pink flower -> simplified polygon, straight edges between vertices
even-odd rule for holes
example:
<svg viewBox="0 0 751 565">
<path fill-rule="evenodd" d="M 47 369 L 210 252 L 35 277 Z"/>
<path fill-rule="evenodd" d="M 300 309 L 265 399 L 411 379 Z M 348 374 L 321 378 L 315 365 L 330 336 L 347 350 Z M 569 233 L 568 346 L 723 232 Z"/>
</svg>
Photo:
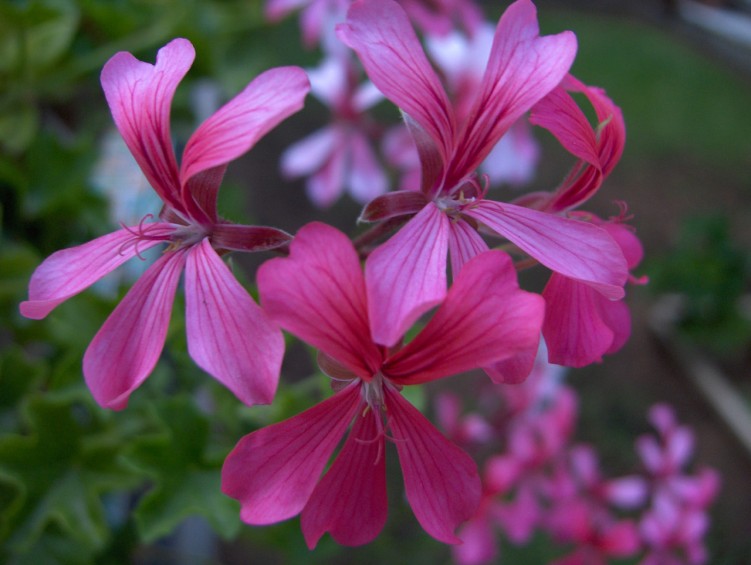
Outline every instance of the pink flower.
<svg viewBox="0 0 751 565">
<path fill-rule="evenodd" d="M 355 248 L 343 234 L 323 224 L 311 224 L 301 229 L 291 246 L 290 258 L 274 259 L 261 266 L 258 277 L 262 306 L 276 323 L 318 349 L 321 368 L 333 378 L 337 394 L 295 417 L 251 433 L 241 440 L 225 461 L 222 478 L 224 492 L 242 503 L 241 518 L 249 524 L 269 524 L 302 513 L 300 525 L 311 549 L 327 530 L 337 542 L 347 545 L 365 544 L 376 537 L 385 523 L 387 508 L 384 454 L 386 438 L 394 440 L 403 473 L 407 498 L 420 524 L 432 537 L 447 543 L 458 543 L 454 528 L 474 514 L 480 497 L 480 482 L 474 461 L 446 438 L 400 395 L 401 387 L 432 381 L 515 355 L 536 343 L 543 313 L 540 298 L 519 290 L 511 260 L 499 250 L 480 255 L 468 263 L 429 322 L 417 336 L 404 346 L 383 347 L 371 338 L 370 320 L 388 315 L 386 304 L 370 300 Z M 344 446 L 323 478 L 321 474 L 349 425 L 353 424 Z"/>
<path fill-rule="evenodd" d="M 283 173 L 290 178 L 308 176 L 306 186 L 309 198 L 318 206 L 324 208 L 333 204 L 346 188 L 355 200 L 364 204 L 387 190 L 387 179 L 372 148 L 369 136 L 375 125 L 365 116 L 365 111 L 383 98 L 371 83 L 357 85 L 358 71 L 350 52 L 330 54 L 317 69 L 309 71 L 313 94 L 332 110 L 332 123 L 294 144 L 283 153 L 281 166 Z"/>
<path fill-rule="evenodd" d="M 415 214 L 399 232 L 370 255 L 367 262 L 368 298 L 372 304 L 387 304 L 388 316 L 370 321 L 374 341 L 390 347 L 419 316 L 442 300 L 447 290 L 446 264 L 450 253 L 453 274 L 456 278 L 465 262 L 489 247 L 477 232 L 478 228 L 509 240 L 515 246 L 555 272 L 588 285 L 611 300 L 621 298 L 628 273 L 622 251 L 605 230 L 590 223 L 511 204 L 489 201 L 475 176 L 476 169 L 515 121 L 558 85 L 568 72 L 576 50 L 576 40 L 570 32 L 539 38 L 535 7 L 527 0 L 519 0 L 510 6 L 499 22 L 484 78 L 466 119 L 459 121 L 435 72 L 431 68 L 402 8 L 390 0 L 355 2 L 349 10 L 347 22 L 338 27 L 339 36 L 357 52 L 374 84 L 401 109 L 415 140 L 422 163 L 421 192 L 397 192 L 381 196 L 367 205 L 360 218 L 368 222 Z M 537 347 L 487 371 L 496 382 L 519 381 L 530 372 Z"/>
<path fill-rule="evenodd" d="M 219 256 L 230 251 L 255 251 L 273 248 L 288 242 L 290 236 L 273 228 L 237 225 L 222 220 L 217 214 L 216 197 L 227 163 L 246 152 L 266 133 L 287 116 L 300 109 L 309 86 L 303 70 L 293 67 L 272 69 L 257 77 L 238 95 L 205 121 L 188 140 L 179 167 L 172 148 L 169 118 L 171 102 L 176 87 L 191 66 L 195 55 L 193 47 L 186 39 L 176 39 L 160 49 L 155 66 L 138 60 L 125 51 L 111 57 L 102 71 L 101 82 L 116 125 L 140 167 L 164 204 L 158 220 L 124 228 L 76 247 L 58 251 L 45 260 L 31 276 L 28 301 L 21 303 L 21 314 L 39 320 L 64 301 L 77 294 L 131 258 L 160 243 L 169 244 L 162 256 L 144 273 L 105 322 L 86 351 L 83 363 L 84 377 L 98 404 L 113 409 L 124 409 L 131 393 L 150 374 L 163 349 L 177 283 L 185 270 L 186 317 L 188 350 L 195 362 L 230 389 L 245 403 L 270 403 L 276 388 L 283 350 L 282 335 L 233 276 Z"/>
<path fill-rule="evenodd" d="M 301 10 L 300 25 L 304 45 L 308 48 L 312 48 L 318 43 L 323 41 L 329 31 L 334 25 L 342 20 L 350 0 L 267 0 L 265 7 L 265 15 L 268 21 L 277 22 L 296 10 Z"/>
</svg>

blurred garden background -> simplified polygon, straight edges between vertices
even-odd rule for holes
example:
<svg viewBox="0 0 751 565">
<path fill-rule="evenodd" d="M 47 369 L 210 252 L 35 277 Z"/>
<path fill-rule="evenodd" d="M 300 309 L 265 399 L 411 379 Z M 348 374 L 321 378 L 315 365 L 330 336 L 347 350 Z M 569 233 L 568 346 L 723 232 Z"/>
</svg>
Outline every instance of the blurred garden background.
<svg viewBox="0 0 751 565">
<path fill-rule="evenodd" d="M 186 350 L 180 297 L 174 309 L 167 347 L 153 376 L 137 391 L 125 412 L 102 411 L 92 400 L 81 375 L 81 358 L 90 340 L 132 280 L 126 270 L 61 306 L 42 322 L 23 319 L 18 312 L 34 268 L 50 253 L 111 231 L 123 216 L 158 211 L 143 180 L 133 175 L 127 151 L 120 145 L 98 80 L 101 67 L 115 52 L 125 50 L 150 63 L 159 47 L 174 37 L 186 37 L 196 46 L 196 62 L 177 92 L 172 112 L 173 136 L 182 144 L 200 121 L 262 71 L 277 65 L 317 66 L 321 53 L 302 47 L 296 15 L 274 24 L 265 21 L 262 0 L 5 0 L 0 3 L 0 423 L 0 563 L 451 563 L 450 549 L 425 535 L 410 513 L 398 485 L 390 491 L 390 517 L 385 531 L 374 543 L 358 549 L 342 548 L 326 536 L 310 554 L 295 520 L 266 528 L 241 525 L 238 504 L 221 493 L 219 473 L 223 459 L 242 434 L 310 407 L 312 395 L 325 393 L 326 380 L 306 377 L 317 372 L 311 354 L 299 343 L 289 344 L 295 354 L 286 358 L 279 395 L 273 406 L 246 408 L 193 365 Z M 629 288 L 634 331 L 626 347 L 600 364 L 568 372 L 568 380 L 581 396 L 576 440 L 594 444 L 611 474 L 628 474 L 638 466 L 633 440 L 650 429 L 645 414 L 656 401 L 672 404 L 680 421 L 694 428 L 696 465 L 713 466 L 723 478 L 707 538 L 711 564 L 751 564 L 751 445 L 747 427 L 751 406 L 751 43 L 726 38 L 681 17 L 682 2 L 537 1 L 543 34 L 573 29 L 580 45 L 572 73 L 585 82 L 601 86 L 623 111 L 628 134 L 624 157 L 593 201 L 590 209 L 605 216 L 617 214 L 616 198 L 625 200 L 646 254 L 637 275 L 649 275 L 650 284 Z M 309 221 L 322 220 L 354 235 L 361 205 L 345 197 L 323 211 L 307 200 L 302 182 L 283 179 L 277 166 L 283 149 L 327 123 L 327 109 L 310 96 L 304 110 L 267 135 L 251 152 L 231 165 L 220 196 L 220 211 L 233 220 L 295 231 Z M 532 186 L 543 191 L 556 186 L 572 162 L 545 131 L 535 129 L 544 153 Z M 527 548 L 503 543 L 499 563 L 547 563 L 549 540 L 537 536 Z M 256 266 L 271 254 L 239 258 L 236 267 L 250 286 Z M 733 401 L 708 391 L 706 373 L 719 374 Z M 507 3 L 483 2 L 488 19 L 496 22 Z M 397 120 L 396 108 L 384 101 L 375 112 Z M 748 16 L 739 9 L 728 13 L 740 23 Z"/>
</svg>

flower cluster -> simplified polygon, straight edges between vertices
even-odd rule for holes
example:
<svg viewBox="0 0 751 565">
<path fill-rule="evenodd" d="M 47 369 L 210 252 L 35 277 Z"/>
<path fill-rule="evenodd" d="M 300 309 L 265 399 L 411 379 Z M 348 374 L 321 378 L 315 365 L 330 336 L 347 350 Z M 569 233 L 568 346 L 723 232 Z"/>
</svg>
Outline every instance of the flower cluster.
<svg viewBox="0 0 751 565">
<path fill-rule="evenodd" d="M 373 540 L 385 525 L 387 510 L 385 467 L 387 441 L 396 447 L 408 501 L 422 528 L 438 541 L 460 543 L 456 530 L 465 520 L 463 552 L 480 551 L 468 540 L 487 539 L 491 513 L 513 540 L 524 540 L 539 522 L 539 492 L 557 493 L 549 502 L 581 513 L 581 520 L 561 519 L 556 534 L 589 549 L 624 555 L 638 528 L 602 510 L 607 499 L 629 489 L 599 480 L 591 453 L 584 448 L 562 459 L 575 412 L 572 393 L 561 394 L 534 418 L 521 391 L 507 393 L 518 405 L 518 421 L 509 427 L 507 453 L 489 461 L 484 490 L 476 463 L 457 444 L 498 432 L 481 420 L 461 422 L 454 412 L 453 442 L 440 433 L 401 393 L 406 388 L 482 368 L 494 384 L 539 382 L 540 362 L 583 367 L 621 348 L 631 330 L 624 289 L 642 256 L 641 246 L 624 213 L 606 220 L 579 209 L 596 193 L 621 156 L 626 136 L 622 113 L 602 89 L 586 85 L 569 73 L 578 46 L 573 32 L 540 37 L 535 8 L 529 0 L 514 1 L 493 28 L 470 0 L 307 0 L 269 0 L 266 15 L 275 20 L 301 7 L 304 43 L 311 48 L 319 45 L 326 58 L 318 69 L 275 68 L 260 75 L 199 127 L 188 141 L 178 164 L 171 142 L 170 111 L 173 93 L 193 62 L 194 49 L 186 39 L 175 39 L 159 51 L 154 66 L 119 52 L 103 67 L 101 82 L 118 131 L 163 205 L 160 213 L 82 245 L 53 253 L 34 272 L 21 314 L 37 320 L 144 250 L 164 243 L 163 253 L 141 276 L 94 337 L 83 359 L 83 376 L 98 404 L 118 411 L 155 367 L 164 345 L 174 296 L 183 272 L 188 351 L 193 361 L 248 405 L 272 403 L 284 353 L 283 329 L 317 349 L 320 369 L 330 377 L 334 395 L 298 415 L 243 437 L 223 464 L 222 491 L 241 502 L 244 522 L 265 525 L 301 514 L 302 531 L 311 549 L 326 532 L 343 545 L 359 545 Z M 371 226 L 353 239 L 328 225 L 311 222 L 293 235 L 272 227 L 233 224 L 219 215 L 216 198 L 228 163 L 242 155 L 278 123 L 301 108 L 309 90 L 330 109 L 333 123 L 290 147 L 281 159 L 287 177 L 305 177 L 310 198 L 320 206 L 329 206 L 346 190 L 364 205 L 359 221 Z M 671 516 L 703 509 L 713 490 L 670 478 L 675 424 L 665 415 L 655 417 L 666 446 L 644 442 L 645 463 L 654 474 L 654 510 L 644 520 L 652 555 L 662 556 L 679 546 L 699 555 L 691 537 L 699 517 L 678 528 Z M 530 126 L 546 128 L 576 160 L 571 171 L 556 189 L 523 194 L 506 203 L 490 195 L 490 181 L 519 185 L 530 182 L 538 154 Z M 222 260 L 230 252 L 275 251 L 281 256 L 266 261 L 257 273 L 260 307 Z M 549 280 L 542 294 L 519 289 L 517 271 L 538 265 L 549 270 Z M 367 112 L 385 98 L 400 109 L 401 124 L 383 125 Z M 573 96 L 589 104 L 597 121 L 592 125 Z M 556 459 L 558 476 L 542 476 L 540 469 Z M 548 359 L 536 362 L 541 336 L 547 341 Z M 427 54 L 412 25 L 426 36 Z M 498 501 L 514 488 L 514 500 Z"/>
<path fill-rule="evenodd" d="M 513 545 L 524 545 L 541 532 L 548 535 L 562 556 L 553 560 L 554 565 L 607 564 L 610 559 L 639 558 L 639 565 L 697 565 L 708 561 L 703 539 L 708 525 L 707 510 L 718 492 L 719 477 L 715 470 L 703 467 L 692 473 L 689 467 L 693 442 L 691 430 L 677 424 L 672 409 L 663 403 L 650 408 L 649 417 L 658 434 L 639 436 L 634 444 L 640 461 L 633 474 L 614 478 L 604 478 L 594 446 L 572 442 L 578 411 L 576 393 L 562 382 L 562 367 L 549 364 L 541 354 L 529 379 L 518 387 L 497 387 L 483 395 L 501 402 L 499 407 L 491 403 L 461 416 L 461 401 L 454 393 L 444 393 L 436 399 L 437 417 L 454 441 L 470 450 L 490 451 L 483 472 L 483 491 L 477 513 L 457 533 L 464 543 L 453 547 L 454 561 L 460 565 L 479 565 L 499 562 L 498 531 Z"/>
</svg>

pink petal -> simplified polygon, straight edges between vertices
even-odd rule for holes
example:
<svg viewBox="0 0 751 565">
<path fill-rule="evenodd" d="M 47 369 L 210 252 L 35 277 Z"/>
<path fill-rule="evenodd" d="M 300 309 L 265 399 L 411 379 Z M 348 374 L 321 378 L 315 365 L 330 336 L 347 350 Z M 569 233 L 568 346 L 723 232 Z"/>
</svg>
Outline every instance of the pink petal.
<svg viewBox="0 0 751 565">
<path fill-rule="evenodd" d="M 376 249 L 368 258 L 365 269 L 372 340 L 382 345 L 391 346 L 401 339 L 406 332 L 419 317 L 442 300 L 446 293 L 446 261 L 449 220 L 432 202 L 426 206 L 387 242 Z"/>
<path fill-rule="evenodd" d="M 624 296 L 623 286 L 628 278 L 627 265 L 620 248 L 605 230 L 590 223 L 566 218 L 513 205 L 486 200 L 482 200 L 475 207 L 467 209 L 463 212 L 509 240 L 548 268 L 570 278 L 579 280 L 591 286 L 609 299 L 618 299 Z"/>
<path fill-rule="evenodd" d="M 205 238 L 201 243 L 193 247 L 188 254 L 185 273 L 186 317 L 186 327 L 189 353 L 197 364 L 227 387 L 246 405 L 271 403 L 276 390 L 284 349 L 284 342 L 281 332 L 268 318 L 239 283 Z"/>
<path fill-rule="evenodd" d="M 269 21 L 274 22 L 279 21 L 292 12 L 305 6 L 311 3 L 312 0 L 267 0 L 264 9 L 265 16 Z"/>
<path fill-rule="evenodd" d="M 87 288 L 132 257 L 166 240 L 175 227 L 158 223 L 145 225 L 146 232 L 155 238 L 136 242 L 133 233 L 140 228 L 136 227 L 124 229 L 102 236 L 84 244 L 55 252 L 39 265 L 32 275 L 29 286 L 29 300 L 20 303 L 20 311 L 23 316 L 34 319 L 41 319 L 47 316 L 56 306 Z"/>
<path fill-rule="evenodd" d="M 600 315 L 605 324 L 613 331 L 613 339 L 611 345 L 605 352 L 607 354 L 612 354 L 618 351 L 624 346 L 631 334 L 631 317 L 629 309 L 627 305 L 623 300 L 615 301 L 610 301 L 599 296 Z"/>
<path fill-rule="evenodd" d="M 286 178 L 295 178 L 308 175 L 316 171 L 323 166 L 330 157 L 339 139 L 339 130 L 334 127 L 325 127 L 295 143 L 286 149 L 281 158 L 281 169 Z"/>
<path fill-rule="evenodd" d="M 553 273 L 543 293 L 547 306 L 547 310 L 543 330 L 549 353 L 549 359 L 551 363 L 575 367 L 580 367 L 602 360 L 602 355 L 609 351 L 614 339 L 614 332 L 601 315 L 600 303 L 606 300 L 591 288 L 574 280 Z"/>
<path fill-rule="evenodd" d="M 427 59 L 420 43 L 404 11 L 397 3 L 390 0 L 354 2 L 349 9 L 347 22 L 337 27 L 338 36 L 343 42 L 356 51 L 370 79 L 381 92 L 421 126 L 437 145 L 446 161 L 452 147 L 455 127 L 453 112 L 440 81 Z"/>
<path fill-rule="evenodd" d="M 572 32 L 565 32 L 552 36 L 540 37 L 535 8 L 530 0 L 519 0 L 508 8 L 499 21 L 481 88 L 457 146 L 446 182 L 447 187 L 454 186 L 476 169 L 503 135 L 519 117 L 561 82 L 570 68 L 576 54 L 576 39 Z"/>
<path fill-rule="evenodd" d="M 383 436 L 379 438 L 374 413 L 370 411 L 357 417 L 347 440 L 332 466 L 318 484 L 312 494 L 301 515 L 301 527 L 309 548 L 313 549 L 323 534 L 328 531 L 337 542 L 346 546 L 356 546 L 368 543 L 374 539 L 384 527 L 387 516 L 387 505 L 385 455 L 385 442 Z"/>
<path fill-rule="evenodd" d="M 385 388 L 386 402 L 389 415 L 389 425 L 393 435 L 403 473 L 407 498 L 417 519 L 426 532 L 438 540 L 447 543 L 456 544 L 462 541 L 453 533 L 459 525 L 473 516 L 478 508 L 481 494 L 481 483 L 475 463 L 466 453 L 450 442 L 418 411 L 398 393 Z"/>
<path fill-rule="evenodd" d="M 277 248 L 290 242 L 293 237 L 280 229 L 262 226 L 250 226 L 234 224 L 217 224 L 212 228 L 211 239 L 213 243 L 217 248 L 240 251 L 251 252 L 263 251 Z"/>
<path fill-rule="evenodd" d="M 311 223 L 301 229 L 291 244 L 289 257 L 270 260 L 259 268 L 257 277 L 262 306 L 275 322 L 304 341 L 320 349 L 361 377 L 369 378 L 376 372 L 380 363 L 380 353 L 370 339 L 364 281 L 358 257 L 349 239 L 336 229 L 320 223 Z"/>
<path fill-rule="evenodd" d="M 444 302 L 423 330 L 408 344 L 385 362 L 383 368 L 384 375 L 402 384 L 417 384 L 456 374 L 504 359 L 537 346 L 544 312 L 544 304 L 540 296 L 519 290 L 512 260 L 502 251 L 490 251 L 478 256 L 467 263 L 449 291 Z"/>
<path fill-rule="evenodd" d="M 161 353 L 166 336 L 176 288 L 186 259 L 186 252 L 181 250 L 165 254 L 142 275 L 105 322 L 86 350 L 83 361 L 83 371 L 85 379 L 96 401 L 103 407 L 118 410 L 125 408 L 130 394 L 146 379 L 153 369 Z"/>
<path fill-rule="evenodd" d="M 386 192 L 388 186 L 388 182 L 383 170 L 374 153 L 367 138 L 359 132 L 352 132 L 348 138 L 350 160 L 348 186 L 351 195 L 355 201 L 363 204 Z"/>
<path fill-rule="evenodd" d="M 493 382 L 497 384 L 519 384 L 525 381 L 532 371 L 534 367 L 539 343 L 536 343 L 526 350 L 522 351 L 507 359 L 484 366 L 483 369 Z"/>
<path fill-rule="evenodd" d="M 358 220 L 360 222 L 375 222 L 397 217 L 416 213 L 423 209 L 428 202 L 423 193 L 414 191 L 395 191 L 384 194 L 373 199 L 364 207 Z"/>
<path fill-rule="evenodd" d="M 463 544 L 452 547 L 453 560 L 459 565 L 482 565 L 495 562 L 498 555 L 498 545 L 495 534 L 487 517 L 483 516 L 474 519 L 463 525 L 458 532 Z"/>
<path fill-rule="evenodd" d="M 332 205 L 342 194 L 344 189 L 345 175 L 347 163 L 347 148 L 345 139 L 339 134 L 336 139 L 336 144 L 321 168 L 308 178 L 306 185 L 306 190 L 309 198 L 317 207 L 326 208 Z"/>
<path fill-rule="evenodd" d="M 260 138 L 290 115 L 302 108 L 304 99 L 311 87 L 304 71 L 297 67 L 280 67 L 265 72 L 258 76 L 241 92 L 200 125 L 188 141 L 182 157 L 180 173 L 183 189 L 183 200 L 188 200 L 187 185 L 189 179 L 201 172 L 226 164 L 248 151 Z"/>
<path fill-rule="evenodd" d="M 298 415 L 279 423 L 260 429 L 242 438 L 225 460 L 222 471 L 222 491 L 227 495 L 240 501 L 242 505 L 241 518 L 245 522 L 258 525 L 274 523 L 292 517 L 301 511 L 310 497 L 328 460 L 342 437 L 360 405 L 360 386 L 348 386 L 341 392 Z"/>
<path fill-rule="evenodd" d="M 449 237 L 448 242 L 452 273 L 452 279 L 456 280 L 464 264 L 481 253 L 488 250 L 488 246 L 476 230 L 464 221 L 449 222 Z"/>
<path fill-rule="evenodd" d="M 152 186 L 164 202 L 176 210 L 185 212 L 179 192 L 180 186 L 178 171 L 170 134 L 170 109 L 173 96 L 177 86 L 192 65 L 195 55 L 194 48 L 188 40 L 179 38 L 172 41 L 158 51 L 155 65 L 141 62 L 127 52 L 119 52 L 106 63 L 101 74 L 101 83 L 114 120 L 124 140 Z"/>
</svg>

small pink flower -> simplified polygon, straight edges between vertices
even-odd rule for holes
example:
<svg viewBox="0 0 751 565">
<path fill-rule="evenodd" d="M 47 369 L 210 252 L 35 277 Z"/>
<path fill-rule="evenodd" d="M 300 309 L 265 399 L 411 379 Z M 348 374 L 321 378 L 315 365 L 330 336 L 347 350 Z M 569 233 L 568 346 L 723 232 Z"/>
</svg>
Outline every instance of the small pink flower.
<svg viewBox="0 0 751 565">
<path fill-rule="evenodd" d="M 248 404 L 271 402 L 276 388 L 283 350 L 282 334 L 259 308 L 219 257 L 230 251 L 255 251 L 274 248 L 289 241 L 290 235 L 272 228 L 230 224 L 219 217 L 216 208 L 217 193 L 228 162 L 242 155 L 279 122 L 300 108 L 310 86 L 302 69 L 291 67 L 272 69 L 259 76 L 197 129 L 186 146 L 179 166 L 174 155 L 170 133 L 170 107 L 176 87 L 191 66 L 195 55 L 193 47 L 186 39 L 175 39 L 159 50 L 155 66 L 137 60 L 128 52 L 119 52 L 103 67 L 101 82 L 116 125 L 145 176 L 164 203 L 158 220 L 124 228 L 79 246 L 55 252 L 38 267 L 30 280 L 29 299 L 20 305 L 22 315 L 39 320 L 64 301 L 85 289 L 127 260 L 162 242 L 168 245 L 163 255 L 143 274 L 112 313 L 89 345 L 83 360 L 84 377 L 97 402 L 105 408 L 123 409 L 130 395 L 152 371 L 164 345 L 174 296 L 181 273 L 185 271 L 186 317 L 188 349 L 193 360 Z"/>
<path fill-rule="evenodd" d="M 422 166 L 421 190 L 385 194 L 368 204 L 360 218 L 368 222 L 415 214 L 403 228 L 367 258 L 368 298 L 373 302 L 388 304 L 388 317 L 371 320 L 374 341 L 387 346 L 393 345 L 415 320 L 445 297 L 447 285 L 447 254 L 450 258 L 455 279 L 465 262 L 488 248 L 477 228 L 504 238 L 553 271 L 588 285 L 609 299 L 621 299 L 628 272 L 622 251 L 605 230 L 591 223 L 520 206 L 487 200 L 475 172 L 498 141 L 523 114 L 553 90 L 565 78 L 576 52 L 576 38 L 569 32 L 540 38 L 534 5 L 529 0 L 519 0 L 510 6 L 499 21 L 485 74 L 466 118 L 462 120 L 450 103 L 438 78 L 430 66 L 404 11 L 392 0 L 359 0 L 351 5 L 346 23 L 337 27 L 340 38 L 357 52 L 370 78 L 380 91 L 400 107 L 417 146 Z M 515 359 L 485 370 L 497 382 L 518 382 L 530 372 L 536 352 L 536 346 Z"/>
<path fill-rule="evenodd" d="M 301 514 L 302 531 L 312 549 L 327 530 L 342 545 L 360 545 L 373 540 L 384 526 L 387 508 L 384 455 L 386 438 L 394 441 L 403 473 L 407 498 L 420 524 L 432 537 L 447 543 L 458 543 L 454 529 L 474 514 L 480 497 L 480 481 L 474 461 L 445 437 L 401 396 L 402 387 L 436 380 L 512 356 L 536 343 L 543 309 L 539 297 L 519 290 L 511 260 L 500 250 L 483 254 L 468 263 L 427 325 L 410 343 L 387 348 L 372 340 L 369 320 L 387 315 L 387 304 L 369 301 L 366 281 L 353 245 L 342 233 L 321 223 L 303 227 L 291 245 L 289 258 L 274 259 L 264 264 L 257 275 L 263 309 L 282 327 L 320 350 L 319 365 L 334 379 L 336 395 L 294 417 L 252 433 L 241 440 L 225 461 L 222 477 L 223 492 L 242 502 L 241 519 L 251 524 L 269 524 Z M 351 423 L 347 441 L 322 479 L 321 473 Z"/>
<path fill-rule="evenodd" d="M 289 178 L 307 176 L 306 186 L 309 198 L 319 207 L 325 208 L 331 206 L 346 189 L 356 201 L 364 204 L 387 190 L 387 179 L 371 145 L 370 137 L 375 126 L 365 114 L 366 110 L 383 98 L 370 82 L 361 85 L 357 82 L 359 74 L 350 53 L 345 51 L 330 54 L 319 67 L 308 72 L 312 87 L 311 92 L 323 103 L 331 109 L 332 123 L 289 147 L 283 154 L 281 164 L 282 172 Z"/>
</svg>

